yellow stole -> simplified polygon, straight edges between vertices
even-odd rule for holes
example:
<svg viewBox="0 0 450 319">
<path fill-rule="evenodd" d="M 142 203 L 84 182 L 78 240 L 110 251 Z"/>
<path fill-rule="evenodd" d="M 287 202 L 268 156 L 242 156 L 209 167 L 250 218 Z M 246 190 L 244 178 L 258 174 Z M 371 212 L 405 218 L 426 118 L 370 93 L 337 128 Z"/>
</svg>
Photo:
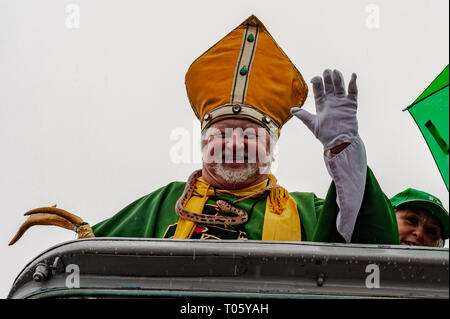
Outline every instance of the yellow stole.
<svg viewBox="0 0 450 319">
<path fill-rule="evenodd" d="M 216 195 L 220 196 L 249 197 L 256 193 L 265 189 L 270 190 L 266 203 L 263 229 L 262 236 L 262 240 L 285 241 L 301 241 L 301 227 L 297 204 L 286 189 L 276 184 L 276 178 L 271 174 L 269 177 L 269 185 L 267 185 L 267 180 L 255 185 L 245 188 L 237 190 L 224 190 L 216 189 L 216 192 L 201 176 L 197 180 L 193 194 L 186 204 L 186 210 L 201 214 L 209 196 Z M 177 227 L 173 238 L 182 239 L 190 238 L 196 226 L 195 222 L 183 218 L 179 218 Z"/>
</svg>

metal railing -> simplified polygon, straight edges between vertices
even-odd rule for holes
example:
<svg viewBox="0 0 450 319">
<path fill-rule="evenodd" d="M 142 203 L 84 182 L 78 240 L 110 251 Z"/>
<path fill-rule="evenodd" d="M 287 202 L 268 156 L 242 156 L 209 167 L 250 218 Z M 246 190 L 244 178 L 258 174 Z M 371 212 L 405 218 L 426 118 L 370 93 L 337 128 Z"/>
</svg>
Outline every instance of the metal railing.
<svg viewBox="0 0 450 319">
<path fill-rule="evenodd" d="M 297 298 L 449 298 L 449 259 L 448 248 L 292 242 L 189 240 L 114 238 L 93 238 L 62 243 L 44 252 L 33 260 L 19 273 L 7 298 L 61 298 L 144 297 L 148 298 L 197 296 L 210 297 Z"/>
</svg>

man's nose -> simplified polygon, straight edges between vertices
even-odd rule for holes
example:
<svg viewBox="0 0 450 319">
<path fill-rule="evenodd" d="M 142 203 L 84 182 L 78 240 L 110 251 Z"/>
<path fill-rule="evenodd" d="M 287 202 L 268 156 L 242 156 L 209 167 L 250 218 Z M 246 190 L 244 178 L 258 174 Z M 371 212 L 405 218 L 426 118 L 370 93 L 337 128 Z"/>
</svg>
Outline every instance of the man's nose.
<svg viewBox="0 0 450 319">
<path fill-rule="evenodd" d="M 234 131 L 233 130 L 232 134 L 226 137 L 225 142 L 227 147 L 235 149 L 239 149 L 244 148 L 244 136 L 238 132 Z"/>
<path fill-rule="evenodd" d="M 421 226 L 419 226 L 414 230 L 413 235 L 417 240 L 422 241 L 423 239 L 424 234 L 423 229 L 423 227 Z"/>
</svg>

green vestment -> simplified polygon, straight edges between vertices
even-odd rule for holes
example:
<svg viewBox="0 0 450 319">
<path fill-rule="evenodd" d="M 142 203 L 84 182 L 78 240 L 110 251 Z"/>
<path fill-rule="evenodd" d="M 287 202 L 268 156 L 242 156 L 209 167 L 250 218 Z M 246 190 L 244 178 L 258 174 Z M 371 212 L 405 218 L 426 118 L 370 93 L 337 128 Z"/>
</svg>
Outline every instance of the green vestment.
<svg viewBox="0 0 450 319">
<path fill-rule="evenodd" d="M 135 201 L 110 218 L 97 224 L 92 227 L 96 237 L 126 237 L 149 238 L 163 238 L 168 230 L 174 230 L 179 217 L 175 212 L 175 204 L 184 190 L 186 182 L 173 182 Z M 395 213 L 388 199 L 382 191 L 376 179 L 368 167 L 365 190 L 362 205 L 357 218 L 351 242 L 356 243 L 381 244 L 399 244 L 399 237 Z M 336 190 L 333 182 L 329 189 L 325 199 L 317 198 L 313 193 L 295 192 L 289 193 L 297 203 L 302 230 L 302 240 L 316 242 L 345 242 L 336 229 L 336 219 L 339 209 L 336 202 Z M 246 210 L 249 214 L 249 221 L 240 227 L 245 232 L 248 239 L 253 240 L 261 240 L 266 202 L 265 198 L 256 199 L 250 198 L 239 202 L 235 205 Z M 232 201 L 233 198 L 220 196 L 216 198 Z"/>
</svg>

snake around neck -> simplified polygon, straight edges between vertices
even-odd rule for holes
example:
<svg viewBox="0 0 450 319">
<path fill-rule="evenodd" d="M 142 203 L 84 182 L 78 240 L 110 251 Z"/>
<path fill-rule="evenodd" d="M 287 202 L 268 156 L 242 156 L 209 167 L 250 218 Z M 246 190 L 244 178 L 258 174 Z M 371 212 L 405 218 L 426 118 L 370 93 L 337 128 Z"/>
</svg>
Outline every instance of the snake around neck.
<svg viewBox="0 0 450 319">
<path fill-rule="evenodd" d="M 182 195 L 177 202 L 175 206 L 175 212 L 179 217 L 198 223 L 220 225 L 238 225 L 247 222 L 248 218 L 248 213 L 243 209 L 237 207 L 223 200 L 219 200 L 216 202 L 222 212 L 236 215 L 234 216 L 227 216 L 203 214 L 190 211 L 185 208 L 188 201 L 191 197 L 195 189 L 195 186 L 198 178 L 202 176 L 202 170 L 196 170 L 189 177 Z M 252 197 L 270 189 L 266 187 L 263 191 L 259 191 L 252 195 L 244 198 Z"/>
</svg>

